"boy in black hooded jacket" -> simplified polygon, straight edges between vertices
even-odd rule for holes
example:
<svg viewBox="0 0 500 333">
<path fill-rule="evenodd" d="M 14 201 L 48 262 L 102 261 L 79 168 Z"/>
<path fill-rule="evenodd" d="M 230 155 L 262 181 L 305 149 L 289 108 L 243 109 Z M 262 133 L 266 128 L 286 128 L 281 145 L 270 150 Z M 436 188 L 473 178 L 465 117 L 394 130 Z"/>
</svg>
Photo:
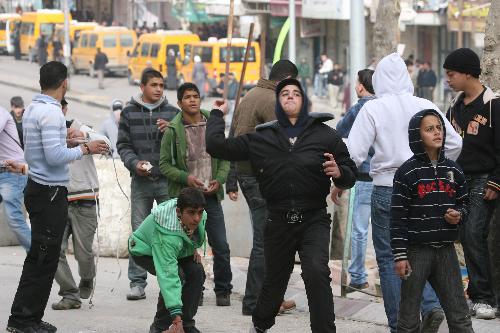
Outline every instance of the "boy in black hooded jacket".
<svg viewBox="0 0 500 333">
<path fill-rule="evenodd" d="M 438 296 L 446 316 L 450 332 L 473 332 L 471 321 L 463 290 L 459 265 L 453 243 L 457 238 L 457 224 L 464 220 L 467 213 L 466 207 L 468 199 L 465 178 L 461 170 L 456 163 L 446 158 L 444 154 L 444 145 L 445 129 L 442 118 L 436 110 L 423 110 L 412 118 L 409 125 L 409 143 L 414 155 L 399 168 L 395 175 L 391 206 L 391 244 L 394 256 L 396 273 L 403 279 L 401 290 L 401 303 L 398 317 L 397 332 L 420 332 L 420 305 L 425 282 L 429 281 Z"/>
</svg>

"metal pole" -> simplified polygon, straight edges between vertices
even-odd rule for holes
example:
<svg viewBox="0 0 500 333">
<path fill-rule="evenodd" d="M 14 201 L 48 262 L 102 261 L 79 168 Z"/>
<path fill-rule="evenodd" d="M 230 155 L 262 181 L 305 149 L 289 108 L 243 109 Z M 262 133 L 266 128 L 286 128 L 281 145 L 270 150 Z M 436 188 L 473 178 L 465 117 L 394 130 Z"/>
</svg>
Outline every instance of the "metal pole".
<svg viewBox="0 0 500 333">
<path fill-rule="evenodd" d="M 365 33 L 366 33 L 365 25 L 364 8 L 363 0 L 351 0 L 351 7 L 350 30 L 350 79 L 351 101 L 352 105 L 356 103 L 358 98 L 355 91 L 355 87 L 357 79 L 357 72 L 365 68 L 366 66 L 366 51 L 365 47 L 366 43 L 365 39 L 366 39 Z"/>
<path fill-rule="evenodd" d="M 234 10 L 234 0 L 230 0 L 230 5 L 228 22 L 227 33 L 226 59 L 224 83 L 223 99 L 227 101 L 228 91 L 228 77 L 230 70 L 231 47 L 232 41 L 233 30 Z"/>
<path fill-rule="evenodd" d="M 64 6 L 64 42 L 63 49 L 64 61 L 65 65 L 69 68 L 71 64 L 71 55 L 70 34 L 70 27 L 69 6 L 69 0 L 64 0 L 63 4 Z"/>
<path fill-rule="evenodd" d="M 345 298 L 347 293 L 347 279 L 348 263 L 351 245 L 352 223 L 353 212 L 354 206 L 355 189 L 354 187 L 350 189 L 348 208 L 348 215 L 345 234 L 344 244 L 342 265 L 341 276 L 341 297 Z"/>
<path fill-rule="evenodd" d="M 462 48 L 463 46 L 463 0 L 459 0 L 458 3 L 458 29 L 457 48 Z"/>
<path fill-rule="evenodd" d="M 295 0 L 290 0 L 289 3 L 289 17 L 291 22 L 288 36 L 289 40 L 289 60 L 294 63 L 296 63 L 296 21 L 295 4 Z"/>
</svg>

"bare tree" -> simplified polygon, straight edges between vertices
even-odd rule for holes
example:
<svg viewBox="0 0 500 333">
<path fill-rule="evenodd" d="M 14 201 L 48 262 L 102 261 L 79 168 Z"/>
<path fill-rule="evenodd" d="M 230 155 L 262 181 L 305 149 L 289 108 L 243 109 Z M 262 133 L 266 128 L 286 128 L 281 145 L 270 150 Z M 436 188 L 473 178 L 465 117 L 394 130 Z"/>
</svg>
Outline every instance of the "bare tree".
<svg viewBox="0 0 500 333">
<path fill-rule="evenodd" d="M 484 45 L 484 51 L 482 59 L 482 74 L 481 78 L 484 83 L 489 86 L 495 91 L 500 91 L 500 0 L 492 0 L 486 24 Z"/>
<path fill-rule="evenodd" d="M 374 36 L 373 41 L 374 57 L 378 60 L 391 53 L 396 51 L 399 37 L 399 18 L 401 10 L 399 0 L 380 0 L 377 8 L 376 19 L 374 26 Z"/>
</svg>

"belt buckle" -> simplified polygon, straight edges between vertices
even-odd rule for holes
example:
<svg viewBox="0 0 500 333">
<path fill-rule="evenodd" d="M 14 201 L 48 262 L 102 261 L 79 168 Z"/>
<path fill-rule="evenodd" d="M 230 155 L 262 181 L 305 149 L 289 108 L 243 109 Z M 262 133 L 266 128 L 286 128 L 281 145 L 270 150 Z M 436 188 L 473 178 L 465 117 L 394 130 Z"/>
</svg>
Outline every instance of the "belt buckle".
<svg viewBox="0 0 500 333">
<path fill-rule="evenodd" d="M 299 210 L 293 209 L 289 211 L 288 211 L 285 216 L 288 224 L 289 223 L 290 224 L 301 223 L 303 218 L 302 214 Z"/>
</svg>

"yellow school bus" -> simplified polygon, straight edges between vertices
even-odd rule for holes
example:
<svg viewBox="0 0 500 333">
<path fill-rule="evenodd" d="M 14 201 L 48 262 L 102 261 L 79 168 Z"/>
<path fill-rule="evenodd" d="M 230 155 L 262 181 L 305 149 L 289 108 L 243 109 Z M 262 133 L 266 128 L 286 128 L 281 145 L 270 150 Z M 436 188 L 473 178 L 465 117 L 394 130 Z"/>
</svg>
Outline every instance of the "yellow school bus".
<svg viewBox="0 0 500 333">
<path fill-rule="evenodd" d="M 17 14 L 13 13 L 4 13 L 0 15 L 0 52 L 3 53 L 10 54 L 14 52 L 14 47 L 12 37 L 16 24 L 21 21 L 21 16 Z"/>
<path fill-rule="evenodd" d="M 99 26 L 97 22 L 79 22 L 73 19 L 70 23 L 69 29 L 70 41 L 73 46 L 75 42 L 77 42 L 80 36 L 82 31 L 90 30 L 94 30 L 95 28 Z M 59 40 L 64 44 L 64 24 L 56 24 L 56 35 Z"/>
<path fill-rule="evenodd" d="M 132 30 L 125 27 L 114 26 L 110 27 L 104 27 L 100 26 L 92 30 L 81 31 L 79 40 L 75 43 L 72 54 L 72 63 L 75 73 L 83 71 L 89 73 L 90 76 L 94 76 L 94 71 L 93 69 L 95 56 L 99 47 L 107 56 L 109 61 L 106 67 L 107 72 L 126 75 L 128 66 L 128 54 L 132 51 L 137 40 L 136 33 Z"/>
<path fill-rule="evenodd" d="M 199 55 L 209 74 L 209 83 L 212 88 L 216 85 L 219 78 L 219 74 L 225 72 L 227 45 L 227 39 L 220 39 L 216 41 L 206 41 L 191 43 L 191 57 L 185 63 L 181 70 L 181 82 L 192 81 L 192 75 L 194 63 L 194 56 Z M 260 45 L 256 42 L 251 42 L 250 50 L 248 60 L 245 76 L 245 88 L 247 89 L 256 85 L 260 77 Z M 230 55 L 230 65 L 229 72 L 235 73 L 236 79 L 240 79 L 247 44 L 247 40 L 242 38 L 233 38 Z"/>
<path fill-rule="evenodd" d="M 28 56 L 32 59 L 36 54 L 36 43 L 40 35 L 44 36 L 48 42 L 55 32 L 55 26 L 60 23 L 64 23 L 64 15 L 61 10 L 43 9 L 35 12 L 26 12 L 22 14 L 21 21 L 21 53 Z M 52 54 L 52 46 L 49 42 L 48 55 Z"/>
<path fill-rule="evenodd" d="M 177 69 L 180 70 L 182 66 L 182 62 L 185 56 L 190 54 L 187 44 L 200 41 L 199 36 L 189 31 L 177 30 L 158 30 L 157 32 L 144 34 L 140 36 L 133 52 L 130 54 L 128 66 L 128 75 L 129 83 L 133 84 L 139 81 L 142 73 L 145 68 L 150 67 L 158 70 L 167 78 L 167 72 L 166 63 L 168 51 L 172 50 L 175 52 L 177 60 Z"/>
</svg>

